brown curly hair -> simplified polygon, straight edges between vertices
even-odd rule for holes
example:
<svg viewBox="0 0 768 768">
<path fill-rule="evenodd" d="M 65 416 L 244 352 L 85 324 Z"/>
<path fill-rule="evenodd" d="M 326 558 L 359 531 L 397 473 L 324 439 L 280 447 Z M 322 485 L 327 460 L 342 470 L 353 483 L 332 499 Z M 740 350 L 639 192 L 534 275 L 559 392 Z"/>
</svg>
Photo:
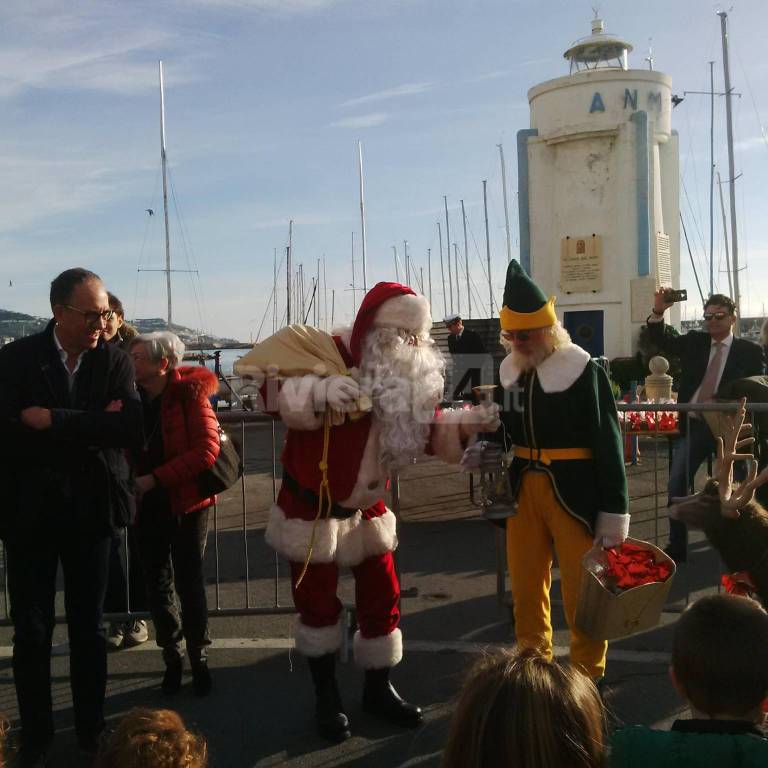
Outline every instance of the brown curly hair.
<svg viewBox="0 0 768 768">
<path fill-rule="evenodd" d="M 206 741 L 202 736 L 188 731 L 181 717 L 176 712 L 166 709 L 135 708 L 127 714 L 99 752 L 94 768 L 205 768 L 208 764 L 208 753 Z"/>
</svg>

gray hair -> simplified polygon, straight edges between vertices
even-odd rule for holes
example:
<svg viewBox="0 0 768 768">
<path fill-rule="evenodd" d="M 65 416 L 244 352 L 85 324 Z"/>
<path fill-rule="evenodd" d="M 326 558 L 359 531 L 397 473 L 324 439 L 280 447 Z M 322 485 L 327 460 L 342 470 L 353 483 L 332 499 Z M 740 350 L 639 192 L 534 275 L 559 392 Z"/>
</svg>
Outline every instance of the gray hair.
<svg viewBox="0 0 768 768">
<path fill-rule="evenodd" d="M 168 359 L 168 369 L 176 368 L 182 363 L 185 349 L 185 345 L 177 335 L 169 331 L 160 331 L 136 335 L 130 343 L 129 350 L 133 349 L 138 344 L 143 344 L 149 359 L 156 364 L 162 359 Z"/>
</svg>

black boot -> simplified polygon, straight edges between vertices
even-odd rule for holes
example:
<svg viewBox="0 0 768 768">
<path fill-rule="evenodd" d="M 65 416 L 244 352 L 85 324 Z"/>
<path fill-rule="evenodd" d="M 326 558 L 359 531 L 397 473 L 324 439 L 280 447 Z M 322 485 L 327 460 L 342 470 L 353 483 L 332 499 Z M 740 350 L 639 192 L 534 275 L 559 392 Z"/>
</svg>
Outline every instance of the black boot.
<svg viewBox="0 0 768 768">
<path fill-rule="evenodd" d="M 212 679 L 208 664 L 208 660 L 206 655 L 192 652 L 190 655 L 190 663 L 192 674 L 194 693 L 198 696 L 206 696 L 210 694 L 212 689 Z"/>
<path fill-rule="evenodd" d="M 307 657 L 316 692 L 316 722 L 319 734 L 323 737 L 334 742 L 340 742 L 350 738 L 351 734 L 348 719 L 342 704 L 335 677 L 335 658 L 333 654 L 327 654 L 319 657 Z"/>
<path fill-rule="evenodd" d="M 417 727 L 422 722 L 423 712 L 418 706 L 408 703 L 401 698 L 389 680 L 390 668 L 366 670 L 362 706 L 362 710 L 394 724 L 408 728 Z"/>
<path fill-rule="evenodd" d="M 166 668 L 161 685 L 162 692 L 168 695 L 177 693 L 181 688 L 183 665 L 183 659 L 179 649 L 173 647 L 163 649 L 163 656 L 166 666 Z"/>
</svg>

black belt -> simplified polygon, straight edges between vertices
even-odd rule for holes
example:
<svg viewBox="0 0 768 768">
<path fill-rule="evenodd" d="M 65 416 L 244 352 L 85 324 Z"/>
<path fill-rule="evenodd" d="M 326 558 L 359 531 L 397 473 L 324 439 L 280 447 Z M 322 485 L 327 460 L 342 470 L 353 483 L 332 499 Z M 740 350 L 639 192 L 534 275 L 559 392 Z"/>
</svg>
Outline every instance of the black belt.
<svg viewBox="0 0 768 768">
<path fill-rule="evenodd" d="M 311 490 L 303 488 L 290 474 L 283 470 L 282 482 L 284 487 L 292 494 L 311 506 L 315 510 L 319 509 L 320 500 L 319 496 Z M 333 517 L 337 519 L 347 519 L 353 516 L 357 511 L 357 509 L 348 508 L 332 502 L 329 513 Z M 323 509 L 326 513 L 326 506 L 324 503 Z"/>
</svg>

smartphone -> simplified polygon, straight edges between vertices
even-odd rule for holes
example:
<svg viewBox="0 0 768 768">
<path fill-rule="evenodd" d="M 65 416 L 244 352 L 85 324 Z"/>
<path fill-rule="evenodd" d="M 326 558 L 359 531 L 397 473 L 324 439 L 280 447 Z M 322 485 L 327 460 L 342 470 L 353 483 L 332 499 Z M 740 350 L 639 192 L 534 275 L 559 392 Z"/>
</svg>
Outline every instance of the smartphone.
<svg viewBox="0 0 768 768">
<path fill-rule="evenodd" d="M 670 289 L 666 291 L 664 295 L 667 302 L 679 302 L 687 300 L 687 289 L 681 289 L 677 290 L 673 289 Z"/>
</svg>

